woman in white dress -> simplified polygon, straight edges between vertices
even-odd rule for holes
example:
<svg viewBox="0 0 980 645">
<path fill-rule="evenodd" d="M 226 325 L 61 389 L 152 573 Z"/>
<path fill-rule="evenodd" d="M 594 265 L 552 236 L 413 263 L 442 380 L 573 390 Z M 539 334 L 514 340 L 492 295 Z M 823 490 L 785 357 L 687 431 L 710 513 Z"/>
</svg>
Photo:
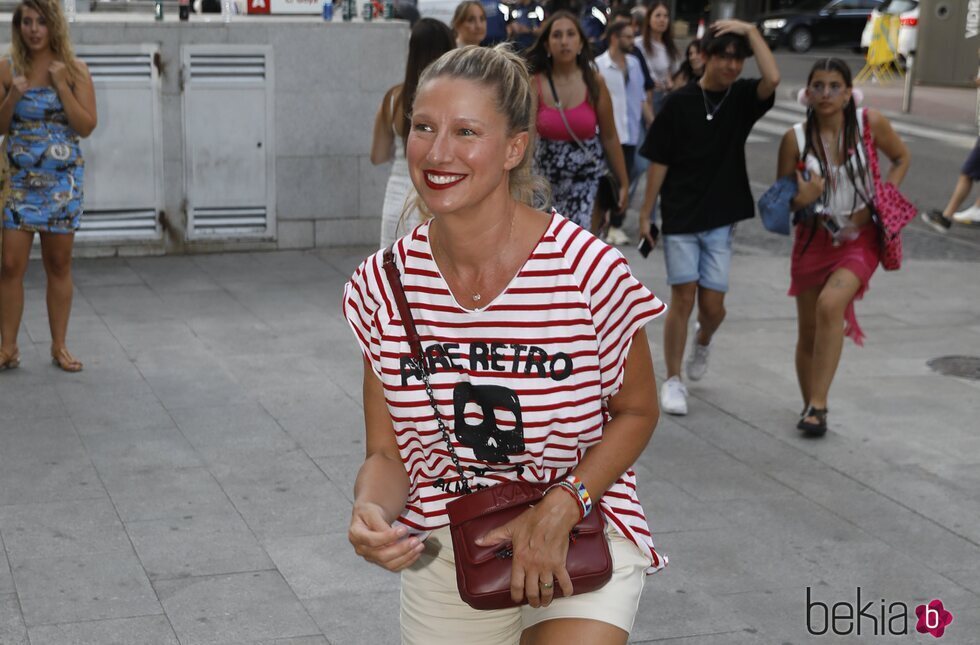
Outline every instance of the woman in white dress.
<svg viewBox="0 0 980 645">
<path fill-rule="evenodd" d="M 371 162 L 376 165 L 394 160 L 387 185 L 383 207 L 380 241 L 381 248 L 386 248 L 396 239 L 410 231 L 421 222 L 421 216 L 414 204 L 408 205 L 408 198 L 412 188 L 404 153 L 410 115 L 406 106 L 412 106 L 419 77 L 424 69 L 444 53 L 456 47 L 452 31 L 441 21 L 424 17 L 412 29 L 404 82 L 389 89 L 382 101 L 376 116 L 371 153 Z"/>
</svg>

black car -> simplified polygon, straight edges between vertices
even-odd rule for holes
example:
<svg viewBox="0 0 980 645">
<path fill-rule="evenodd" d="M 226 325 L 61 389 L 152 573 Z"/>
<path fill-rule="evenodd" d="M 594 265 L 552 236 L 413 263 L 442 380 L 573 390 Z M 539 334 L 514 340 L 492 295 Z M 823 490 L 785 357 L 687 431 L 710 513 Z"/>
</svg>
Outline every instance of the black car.
<svg viewBox="0 0 980 645">
<path fill-rule="evenodd" d="M 854 48 L 860 46 L 862 32 L 872 10 L 881 4 L 883 0 L 810 0 L 801 3 L 794 9 L 765 14 L 758 19 L 759 30 L 772 48 L 785 45 L 797 52 L 805 52 L 816 44 L 834 44 Z"/>
</svg>

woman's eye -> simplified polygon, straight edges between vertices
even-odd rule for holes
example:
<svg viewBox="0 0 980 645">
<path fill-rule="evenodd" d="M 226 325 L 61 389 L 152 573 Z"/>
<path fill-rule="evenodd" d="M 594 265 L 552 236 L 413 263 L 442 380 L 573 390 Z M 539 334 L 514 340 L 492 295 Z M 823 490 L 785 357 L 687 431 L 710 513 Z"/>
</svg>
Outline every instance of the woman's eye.
<svg viewBox="0 0 980 645">
<path fill-rule="evenodd" d="M 413 125 L 413 130 L 419 132 L 427 132 L 431 131 L 431 127 L 427 124 L 423 123 L 417 123 Z"/>
<path fill-rule="evenodd" d="M 472 136 L 476 135 L 476 132 L 471 129 L 467 128 L 461 128 L 459 131 L 461 135 L 466 136 Z"/>
</svg>

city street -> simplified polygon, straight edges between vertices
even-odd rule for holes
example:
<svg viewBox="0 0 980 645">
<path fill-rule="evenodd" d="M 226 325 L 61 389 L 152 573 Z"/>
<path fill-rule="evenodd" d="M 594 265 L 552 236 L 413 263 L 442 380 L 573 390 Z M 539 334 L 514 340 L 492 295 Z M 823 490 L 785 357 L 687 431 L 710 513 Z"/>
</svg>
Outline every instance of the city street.
<svg viewBox="0 0 980 645">
<path fill-rule="evenodd" d="M 0 373 L 0 645 L 384 645 L 398 643 L 399 578 L 357 558 L 346 539 L 354 482 L 365 449 L 361 399 L 362 359 L 340 309 L 343 284 L 372 247 L 201 254 L 76 260 L 76 292 L 68 343 L 86 370 L 68 375 L 49 364 L 43 268 L 33 261 L 28 272 L 19 369 Z M 637 467 L 639 490 L 658 548 L 670 558 L 669 567 L 647 579 L 630 642 L 678 645 L 759 645 L 819 643 L 933 643 L 933 636 L 916 632 L 917 608 L 938 601 L 954 616 L 940 643 L 980 644 L 980 436 L 976 432 L 980 373 L 975 362 L 958 377 L 934 372 L 928 361 L 947 356 L 980 357 L 980 228 L 958 227 L 943 237 L 915 220 L 905 232 L 906 260 L 901 272 L 877 272 L 856 311 L 868 338 L 861 349 L 848 340 L 830 398 L 829 433 L 819 441 L 802 439 L 795 426 L 801 405 L 794 369 L 796 306 L 788 296 L 790 239 L 766 233 L 755 218 L 737 229 L 727 319 L 712 344 L 710 369 L 702 381 L 691 384 L 690 414 L 663 417 Z M 903 188 L 921 207 L 943 206 L 976 135 L 971 91 L 917 89 L 920 108 L 894 122 L 913 150 L 913 168 Z M 792 100 L 817 54 L 778 53 L 784 76 L 776 107 L 755 129 L 747 153 L 755 191 L 772 183 L 779 137 L 802 113 Z M 635 274 L 661 297 L 668 296 L 661 248 L 644 260 L 632 246 L 622 248 Z M 658 377 L 663 377 L 662 317 L 646 327 Z M 866 92 L 893 102 L 889 87 Z"/>
</svg>

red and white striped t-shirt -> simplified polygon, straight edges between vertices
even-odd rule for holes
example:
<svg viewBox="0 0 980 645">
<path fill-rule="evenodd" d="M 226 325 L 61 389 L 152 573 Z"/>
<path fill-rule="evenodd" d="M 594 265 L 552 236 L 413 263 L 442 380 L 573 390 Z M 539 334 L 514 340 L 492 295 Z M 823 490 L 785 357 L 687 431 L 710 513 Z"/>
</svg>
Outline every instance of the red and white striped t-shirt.
<svg viewBox="0 0 980 645">
<path fill-rule="evenodd" d="M 456 302 L 431 255 L 427 222 L 395 244 L 395 257 L 428 361 L 433 393 L 471 487 L 518 479 L 535 482 L 555 482 L 573 469 L 589 447 L 601 441 L 607 400 L 621 388 L 626 357 L 634 333 L 665 310 L 665 304 L 633 277 L 623 255 L 560 215 L 555 215 L 522 269 L 502 293 L 480 310 L 466 310 Z M 451 460 L 422 383 L 409 364 L 411 353 L 382 264 L 382 251 L 362 262 L 345 288 L 343 310 L 368 361 L 381 380 L 400 452 L 413 486 L 399 522 L 412 529 L 426 532 L 449 524 L 444 505 L 458 495 L 459 476 Z M 652 571 L 663 567 L 662 559 L 655 551 L 647 521 L 637 497 L 634 471 L 630 468 L 601 498 L 601 510 L 616 529 L 650 553 Z"/>
</svg>

